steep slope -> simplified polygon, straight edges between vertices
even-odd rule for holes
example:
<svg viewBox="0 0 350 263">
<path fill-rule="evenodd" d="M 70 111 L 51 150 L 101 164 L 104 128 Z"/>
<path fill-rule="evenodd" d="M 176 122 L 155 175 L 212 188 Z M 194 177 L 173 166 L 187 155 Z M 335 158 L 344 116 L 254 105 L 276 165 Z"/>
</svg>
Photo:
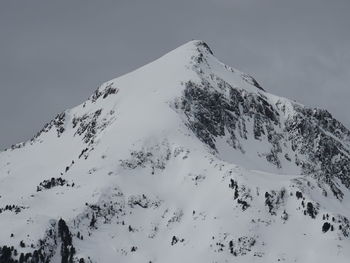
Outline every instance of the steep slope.
<svg viewBox="0 0 350 263">
<path fill-rule="evenodd" d="M 269 94 L 250 76 L 219 62 L 205 42 L 191 41 L 149 64 L 126 75 L 102 84 L 86 102 L 62 113 L 49 123 L 30 141 L 16 145 L 0 153 L 0 223 L 2 230 L 0 237 L 0 262 L 253 262 L 330 262 L 348 262 L 350 255 L 349 225 L 350 211 L 350 131 L 324 110 L 308 108 L 295 102 Z"/>
</svg>

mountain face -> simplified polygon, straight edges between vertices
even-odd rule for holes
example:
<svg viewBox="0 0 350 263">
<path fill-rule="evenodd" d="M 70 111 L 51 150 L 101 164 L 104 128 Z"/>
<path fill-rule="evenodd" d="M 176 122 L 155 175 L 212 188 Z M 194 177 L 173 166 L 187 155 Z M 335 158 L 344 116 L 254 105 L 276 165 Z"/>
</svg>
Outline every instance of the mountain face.
<svg viewBox="0 0 350 263">
<path fill-rule="evenodd" d="M 79 106 L 60 113 L 29 141 L 15 145 L 0 153 L 0 263 L 17 262 L 80 262 L 153 262 L 350 262 L 350 131 L 325 110 L 309 108 L 293 101 L 270 94 L 252 77 L 219 62 L 204 41 L 191 41 L 149 64 L 133 72 L 102 84 L 90 98 Z"/>
</svg>

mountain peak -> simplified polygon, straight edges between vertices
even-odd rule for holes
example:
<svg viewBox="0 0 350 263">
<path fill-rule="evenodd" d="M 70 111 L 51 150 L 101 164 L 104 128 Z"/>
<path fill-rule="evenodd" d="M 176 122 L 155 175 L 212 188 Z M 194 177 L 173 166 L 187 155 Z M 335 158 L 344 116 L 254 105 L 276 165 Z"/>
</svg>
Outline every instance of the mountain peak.
<svg viewBox="0 0 350 263">
<path fill-rule="evenodd" d="M 201 50 L 202 51 L 206 52 L 212 55 L 213 55 L 213 52 L 209 46 L 205 41 L 201 40 L 194 40 L 190 41 L 184 44 L 183 46 L 193 46 Z"/>
<path fill-rule="evenodd" d="M 179 46 L 172 51 L 179 50 L 191 50 L 196 51 L 202 53 L 207 53 L 213 55 L 213 52 L 209 46 L 205 41 L 201 40 L 191 40 Z"/>
<path fill-rule="evenodd" d="M 205 41 L 201 40 L 192 40 L 182 45 L 173 51 L 180 51 L 189 50 L 194 53 L 190 53 L 191 58 L 196 64 L 200 64 L 204 62 L 208 65 L 211 71 L 215 70 L 218 66 L 231 73 L 238 74 L 246 82 L 260 90 L 265 91 L 262 87 L 257 81 L 257 80 L 250 75 L 239 71 L 239 70 L 235 69 L 230 66 L 226 65 L 218 60 L 214 55 L 213 51 Z"/>
</svg>

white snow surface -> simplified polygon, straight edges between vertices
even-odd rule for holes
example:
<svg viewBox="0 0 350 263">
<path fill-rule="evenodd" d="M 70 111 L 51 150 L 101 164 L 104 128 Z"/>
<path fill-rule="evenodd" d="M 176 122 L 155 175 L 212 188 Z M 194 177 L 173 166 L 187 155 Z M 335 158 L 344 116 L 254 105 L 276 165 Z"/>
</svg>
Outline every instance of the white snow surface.
<svg viewBox="0 0 350 263">
<path fill-rule="evenodd" d="M 219 62 L 198 40 L 185 44 L 153 62 L 125 75 L 103 83 L 95 94 L 111 89 L 112 93 L 105 97 L 91 98 L 77 107 L 65 111 L 62 134 L 53 126 L 32 140 L 0 153 L 0 209 L 12 204 L 20 207 L 19 211 L 4 209 L 0 215 L 0 246 L 13 246 L 18 251 L 17 260 L 20 253 L 27 253 L 40 248 L 40 240 L 48 239 L 47 230 L 57 228 L 57 221 L 61 218 L 65 220 L 72 235 L 72 243 L 75 248 L 74 260 L 78 263 L 81 258 L 86 262 L 108 263 L 113 262 L 303 262 L 350 262 L 350 239 L 339 230 L 338 216 L 350 218 L 350 191 L 344 187 L 345 197 L 340 201 L 330 194 L 326 198 L 314 178 L 301 174 L 300 169 L 284 160 L 280 169 L 259 157 L 266 147 L 266 142 L 255 140 L 252 133 L 242 146 L 246 151 L 238 151 L 229 145 L 225 136 L 216 139 L 217 153 L 203 142 L 186 126 L 185 117 L 174 109 L 174 102 L 183 95 L 184 85 L 187 81 L 200 82 L 203 76 L 210 82 L 210 74 L 218 76 L 234 87 L 249 93 L 264 94 L 272 105 L 283 104 L 288 109 L 280 117 L 285 119 L 294 114 L 292 101 L 272 95 L 256 87 L 242 78 L 244 74 Z M 37 191 L 42 181 L 60 177 L 65 180 L 64 184 Z M 304 214 L 302 202 L 306 205 L 309 201 L 319 210 L 316 219 Z M 279 200 L 271 212 L 266 204 L 265 192 L 274 193 Z M 57 242 L 49 262 L 61 262 L 60 239 L 56 237 Z M 195 69 L 195 60 L 200 53 L 205 55 L 207 63 Z M 74 120 L 79 118 L 87 123 L 94 123 L 78 134 L 82 120 L 74 128 Z M 333 231 L 321 232 L 325 220 L 335 226 Z M 85 142 L 84 137 L 90 130 L 94 140 Z M 302 192 L 304 200 L 296 197 L 296 191 Z M 100 215 L 91 205 L 100 206 Z M 239 197 L 235 199 L 234 180 Z M 330 215 L 328 221 L 321 217 L 326 214 Z M 97 221 L 91 226 L 93 214 Z M 246 202 L 247 208 L 237 200 Z M 20 246 L 21 241 L 25 242 L 25 247 Z"/>
</svg>

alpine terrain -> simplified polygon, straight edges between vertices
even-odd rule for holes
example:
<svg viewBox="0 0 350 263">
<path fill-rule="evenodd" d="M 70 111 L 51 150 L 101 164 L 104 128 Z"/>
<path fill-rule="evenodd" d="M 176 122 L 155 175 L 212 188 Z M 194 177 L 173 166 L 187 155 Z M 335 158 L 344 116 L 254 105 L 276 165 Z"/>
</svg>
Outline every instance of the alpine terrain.
<svg viewBox="0 0 350 263">
<path fill-rule="evenodd" d="M 76 107 L 60 113 L 29 141 L 17 144 L 0 153 L 0 263 L 21 262 L 84 263 L 135 262 L 139 263 L 218 262 L 309 262 L 350 262 L 350 131 L 325 110 L 308 107 L 291 100 L 270 94 L 252 77 L 218 61 L 204 41 L 191 41 L 165 55 L 157 60 L 130 73 L 102 84 L 89 99 Z"/>
</svg>

